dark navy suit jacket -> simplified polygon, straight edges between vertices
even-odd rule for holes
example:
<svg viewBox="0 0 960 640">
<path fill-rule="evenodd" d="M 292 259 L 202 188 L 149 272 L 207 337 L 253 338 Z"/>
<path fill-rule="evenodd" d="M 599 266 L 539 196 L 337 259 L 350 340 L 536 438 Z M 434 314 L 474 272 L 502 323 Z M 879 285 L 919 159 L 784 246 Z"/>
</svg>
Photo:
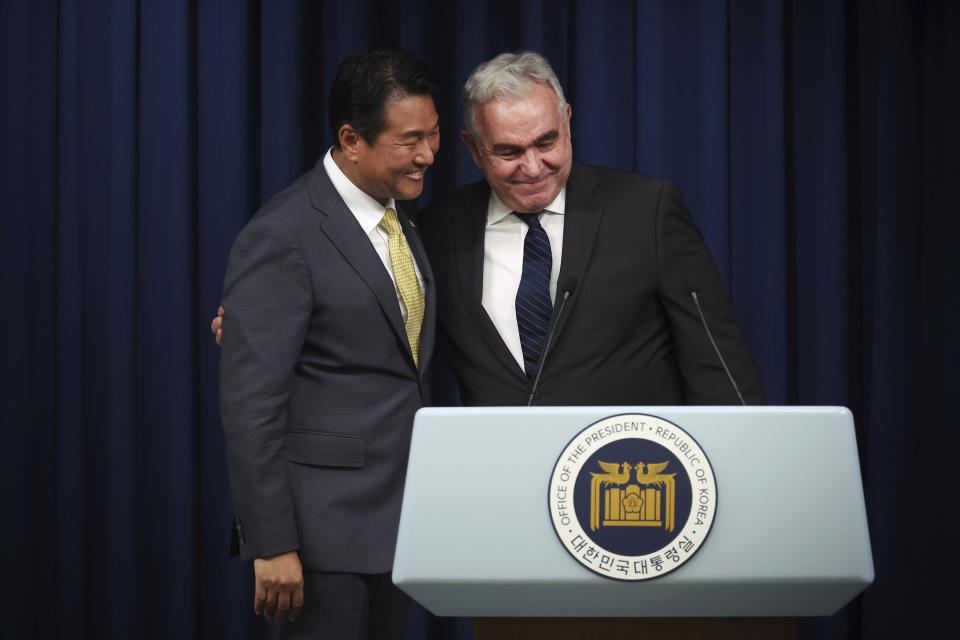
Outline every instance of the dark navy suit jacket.
<svg viewBox="0 0 960 640">
<path fill-rule="evenodd" d="M 741 329 L 731 309 L 718 270 L 678 190 L 668 182 L 639 174 L 574 163 L 567 185 L 562 254 L 554 316 L 556 331 L 553 346 L 548 350 L 535 405 L 737 404 L 738 400 L 700 322 L 690 291 L 697 291 L 711 329 L 749 405 L 765 401 L 759 376 Z M 464 405 L 526 405 L 531 382 L 510 353 L 482 305 L 484 234 L 490 189 L 485 181 L 465 186 L 420 212 L 421 233 L 437 278 L 439 346 L 459 381 Z M 572 290 L 562 315 L 558 314 L 563 289 Z"/>
</svg>

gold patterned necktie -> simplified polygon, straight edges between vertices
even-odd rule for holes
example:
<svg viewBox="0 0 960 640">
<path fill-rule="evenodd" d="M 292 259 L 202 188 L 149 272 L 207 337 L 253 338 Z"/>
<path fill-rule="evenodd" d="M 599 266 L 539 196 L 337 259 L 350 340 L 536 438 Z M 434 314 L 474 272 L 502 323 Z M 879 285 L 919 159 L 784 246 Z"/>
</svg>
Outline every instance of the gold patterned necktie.
<svg viewBox="0 0 960 640">
<path fill-rule="evenodd" d="M 419 367 L 419 347 L 421 328 L 425 307 L 423 295 L 416 273 L 413 259 L 408 245 L 403 235 L 394 209 L 388 208 L 379 224 L 388 234 L 388 244 L 391 263 L 397 287 L 407 311 L 406 332 L 415 362 Z"/>
</svg>

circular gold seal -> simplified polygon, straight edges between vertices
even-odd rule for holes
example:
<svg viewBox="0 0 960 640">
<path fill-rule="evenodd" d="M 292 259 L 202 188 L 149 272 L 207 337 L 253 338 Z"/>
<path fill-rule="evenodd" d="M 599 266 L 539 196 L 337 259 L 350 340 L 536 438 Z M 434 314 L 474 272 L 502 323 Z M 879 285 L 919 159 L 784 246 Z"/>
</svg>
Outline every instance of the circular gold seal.
<svg viewBox="0 0 960 640">
<path fill-rule="evenodd" d="M 548 501 L 554 528 L 563 546 L 580 564 L 605 577 L 622 580 L 645 580 L 665 575 L 687 562 L 702 546 L 713 523 L 717 502 L 716 480 L 707 456 L 697 442 L 678 425 L 656 416 L 644 414 L 620 414 L 603 419 L 586 427 L 571 440 L 560 454 L 550 479 Z"/>
</svg>

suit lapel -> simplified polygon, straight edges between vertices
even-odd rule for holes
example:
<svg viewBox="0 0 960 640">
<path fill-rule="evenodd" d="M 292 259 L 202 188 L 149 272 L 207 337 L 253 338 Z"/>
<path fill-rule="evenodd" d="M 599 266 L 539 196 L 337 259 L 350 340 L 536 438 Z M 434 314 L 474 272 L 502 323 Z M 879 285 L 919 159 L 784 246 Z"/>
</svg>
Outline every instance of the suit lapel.
<svg viewBox="0 0 960 640">
<path fill-rule="evenodd" d="M 395 333 L 407 347 L 411 366 L 413 361 L 394 285 L 376 251 L 353 214 L 336 191 L 325 172 L 321 159 L 308 176 L 311 201 L 320 214 L 319 218 L 321 230 L 372 291 Z M 423 264 L 418 257 L 418 263 Z"/>
<path fill-rule="evenodd" d="M 484 239 L 490 190 L 485 180 L 472 185 L 464 191 L 461 202 L 463 211 L 453 220 L 455 252 L 463 297 L 469 316 L 474 319 L 480 334 L 487 343 L 490 349 L 506 368 L 526 381 L 526 375 L 513 357 L 482 304 L 484 249 Z"/>
<path fill-rule="evenodd" d="M 561 265 L 558 281 L 557 299 L 554 309 L 555 335 L 552 342 L 556 343 L 578 299 L 577 291 L 582 286 L 595 243 L 595 239 L 603 211 L 604 201 L 593 192 L 599 183 L 594 173 L 588 166 L 574 163 L 570 176 L 567 182 L 566 209 L 564 216 L 563 248 Z M 561 293 L 560 289 L 564 284 L 575 280 L 577 284 L 576 289 L 568 300 L 562 317 L 557 317 Z"/>
<path fill-rule="evenodd" d="M 476 322 L 480 333 L 491 349 L 506 367 L 525 380 L 525 374 L 512 355 L 482 305 L 482 288 L 486 215 L 490 192 L 486 182 L 481 182 L 464 191 L 461 202 L 464 211 L 453 222 L 457 263 L 464 300 L 469 314 Z M 599 181 L 588 166 L 574 163 L 567 185 L 566 206 L 564 217 L 563 251 L 558 283 L 560 287 L 574 279 L 579 284 L 567 302 L 562 316 L 558 316 L 560 290 L 553 310 L 555 326 L 553 344 L 557 342 L 578 298 L 577 292 L 584 281 L 603 211 L 604 201 L 594 193 Z"/>
</svg>

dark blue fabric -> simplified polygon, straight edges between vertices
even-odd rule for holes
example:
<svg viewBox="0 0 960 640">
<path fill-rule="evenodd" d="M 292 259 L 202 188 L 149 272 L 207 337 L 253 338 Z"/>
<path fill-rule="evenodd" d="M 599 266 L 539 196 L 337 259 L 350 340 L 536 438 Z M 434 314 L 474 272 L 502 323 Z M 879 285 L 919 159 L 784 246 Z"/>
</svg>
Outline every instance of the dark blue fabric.
<svg viewBox="0 0 960 640">
<path fill-rule="evenodd" d="M 552 265 L 552 254 L 549 238 L 540 224 L 539 213 L 513 213 L 529 227 L 524 240 L 522 272 L 515 300 L 517 322 L 525 371 L 528 377 L 535 377 L 546 337 L 552 311 L 552 303 L 549 290 Z"/>
<path fill-rule="evenodd" d="M 950 623 L 947 589 L 953 537 L 947 525 L 958 425 L 949 401 L 960 384 L 958 216 L 954 183 L 960 173 L 959 4 L 948 0 L 525 1 L 415 0 L 346 2 L 131 0 L 5 0 L 0 3 L 0 313 L 4 507 L 0 536 L 6 616 L 0 636 L 16 638 L 260 638 L 267 628 L 252 616 L 251 568 L 225 558 L 231 510 L 217 400 L 217 351 L 207 327 L 219 301 L 227 252 L 236 233 L 260 203 L 312 165 L 330 142 L 323 102 L 334 68 L 348 52 L 376 44 L 398 44 L 422 57 L 451 91 L 441 110 L 441 150 L 423 199 L 480 176 L 460 141 L 459 87 L 475 65 L 503 50 L 533 48 L 550 58 L 571 102 L 573 146 L 576 159 L 665 177 L 679 184 L 715 257 L 758 363 L 771 403 L 844 404 L 855 412 L 877 579 L 867 592 L 838 615 L 801 624 L 804 638 L 926 637 Z M 468 637 L 468 625 L 431 618 L 420 608 L 411 616 L 408 637 Z"/>
</svg>

